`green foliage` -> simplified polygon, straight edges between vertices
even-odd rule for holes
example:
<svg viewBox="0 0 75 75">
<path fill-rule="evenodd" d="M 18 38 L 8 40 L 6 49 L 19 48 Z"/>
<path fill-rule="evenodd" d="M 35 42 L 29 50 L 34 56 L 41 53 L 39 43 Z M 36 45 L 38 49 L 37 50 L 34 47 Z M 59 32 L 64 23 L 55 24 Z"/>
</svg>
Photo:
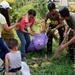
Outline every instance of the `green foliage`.
<svg viewBox="0 0 75 75">
<path fill-rule="evenodd" d="M 75 0 L 69 0 L 67 1 L 71 2 L 75 1 Z"/>
<path fill-rule="evenodd" d="M 68 57 L 66 57 L 67 52 L 66 51 L 66 50 L 63 52 L 62 53 L 58 59 L 55 59 L 53 64 L 51 65 L 46 66 L 46 65 L 43 67 L 40 66 L 40 64 L 37 68 L 33 68 L 29 69 L 31 70 L 31 75 L 74 75 L 72 74 L 73 72 L 73 68 L 71 68 L 75 65 L 71 65 L 73 64 L 68 62 L 70 61 Z M 40 0 L 34 0 L 33 3 L 29 3 L 28 5 L 28 3 L 24 6 L 23 7 L 19 7 L 18 11 L 16 8 L 15 6 L 14 8 L 14 5 L 12 10 L 10 10 L 11 23 L 13 23 L 17 21 L 18 21 L 18 19 L 24 15 L 25 14 L 26 14 L 29 9 L 35 9 L 37 12 L 36 21 L 37 19 L 36 25 L 33 26 L 36 28 L 34 28 L 36 32 L 39 32 L 39 28 L 41 27 L 38 27 L 38 24 L 40 20 L 40 18 L 44 18 L 47 11 L 47 4 L 46 6 L 47 2 L 44 1 L 46 0 L 43 0 L 43 3 L 42 0 L 38 1 Z M 38 58 L 36 57 L 42 58 L 45 62 L 45 54 L 47 50 L 46 46 L 43 50 L 44 51 L 38 52 L 36 52 L 31 54 L 27 54 L 27 60 L 26 61 L 29 66 L 30 66 L 33 61 L 32 58 L 33 57 Z M 58 47 L 58 42 L 54 40 L 53 41 L 53 54 L 49 54 L 48 56 L 49 60 L 51 58 Z M 15 34 L 15 38 L 19 40 L 19 51 L 20 49 L 21 43 L 17 35 L 15 30 L 14 29 Z M 22 0 L 18 1 L 21 2 L 21 1 Z"/>
<path fill-rule="evenodd" d="M 11 4 L 15 4 L 16 2 L 16 0 L 5 0 Z"/>
<path fill-rule="evenodd" d="M 11 4 L 15 4 L 16 2 L 16 0 L 5 0 L 6 1 Z M 0 0 L 0 2 L 4 1 L 4 0 Z"/>
<path fill-rule="evenodd" d="M 69 7 L 69 11 L 72 12 L 74 12 L 75 14 L 75 6 L 74 5 L 70 5 Z"/>
<path fill-rule="evenodd" d="M 25 5 L 25 4 L 27 0 L 15 0 L 17 1 L 16 4 L 18 7 L 19 8 Z"/>
<path fill-rule="evenodd" d="M 22 17 L 26 14 L 27 14 L 27 12 L 28 10 L 33 8 L 34 7 L 30 5 L 26 5 L 24 6 L 17 10 L 18 9 L 12 9 L 10 12 L 11 17 L 10 15 L 11 21 L 12 23 L 16 22 Z"/>
<path fill-rule="evenodd" d="M 47 11 L 47 6 L 46 8 L 47 4 L 47 1 L 45 0 L 34 0 L 34 6 L 35 10 L 37 10 L 40 17 L 41 18 L 45 18 L 45 15 Z"/>
<path fill-rule="evenodd" d="M 74 70 L 73 69 L 71 61 L 69 64 L 69 60 L 70 61 L 68 57 L 64 57 L 66 56 L 64 54 L 62 59 L 60 56 L 59 58 L 54 60 L 53 64 L 45 65 L 44 64 L 44 68 L 43 66 L 42 68 L 40 64 L 39 66 L 35 68 L 31 68 L 31 74 L 34 75 L 74 75 L 72 74 Z M 27 62 L 30 66 L 32 61 L 34 63 L 32 59 L 32 57 L 38 58 L 37 57 L 41 58 L 45 61 L 46 61 L 44 57 L 45 56 L 46 48 L 41 52 L 36 52 L 32 54 L 27 54 Z M 52 55 L 48 55 L 49 60 L 51 58 L 53 54 Z M 56 47 L 56 46 L 55 45 L 55 47 Z M 36 64 L 37 64 L 37 63 L 36 62 Z"/>
</svg>

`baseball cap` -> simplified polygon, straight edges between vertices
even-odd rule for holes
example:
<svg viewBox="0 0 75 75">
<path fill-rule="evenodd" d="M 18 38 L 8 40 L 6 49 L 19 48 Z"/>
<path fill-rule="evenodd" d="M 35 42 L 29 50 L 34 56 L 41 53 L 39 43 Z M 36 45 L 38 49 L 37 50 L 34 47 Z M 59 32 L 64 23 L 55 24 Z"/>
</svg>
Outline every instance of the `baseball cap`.
<svg viewBox="0 0 75 75">
<path fill-rule="evenodd" d="M 5 10 L 7 8 L 12 9 L 10 6 L 8 2 L 4 1 L 3 0 L 0 4 Z"/>
</svg>

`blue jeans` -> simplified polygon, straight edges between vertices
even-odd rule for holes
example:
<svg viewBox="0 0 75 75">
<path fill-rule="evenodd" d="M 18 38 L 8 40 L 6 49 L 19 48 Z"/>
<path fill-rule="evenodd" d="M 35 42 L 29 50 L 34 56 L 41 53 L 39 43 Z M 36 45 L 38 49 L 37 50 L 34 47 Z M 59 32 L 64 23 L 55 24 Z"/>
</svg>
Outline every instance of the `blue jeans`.
<svg viewBox="0 0 75 75">
<path fill-rule="evenodd" d="M 5 57 L 6 53 L 10 52 L 9 51 L 9 50 L 3 38 L 0 38 L 0 58 L 3 60 Z"/>
<path fill-rule="evenodd" d="M 29 34 L 26 34 L 19 30 L 16 31 L 19 38 L 21 42 L 21 50 L 22 58 L 25 57 L 26 57 L 26 52 L 28 47 L 30 43 L 30 38 Z"/>
</svg>

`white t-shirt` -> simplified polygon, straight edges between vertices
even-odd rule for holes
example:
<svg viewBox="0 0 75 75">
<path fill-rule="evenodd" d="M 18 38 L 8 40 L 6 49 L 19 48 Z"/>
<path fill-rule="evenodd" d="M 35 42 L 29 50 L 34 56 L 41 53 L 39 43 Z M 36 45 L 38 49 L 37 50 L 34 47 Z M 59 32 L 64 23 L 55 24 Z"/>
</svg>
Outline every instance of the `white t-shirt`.
<svg viewBox="0 0 75 75">
<path fill-rule="evenodd" d="M 5 18 L 0 12 L 0 36 L 1 38 L 1 33 L 3 28 L 2 24 L 6 24 L 7 23 Z"/>
</svg>

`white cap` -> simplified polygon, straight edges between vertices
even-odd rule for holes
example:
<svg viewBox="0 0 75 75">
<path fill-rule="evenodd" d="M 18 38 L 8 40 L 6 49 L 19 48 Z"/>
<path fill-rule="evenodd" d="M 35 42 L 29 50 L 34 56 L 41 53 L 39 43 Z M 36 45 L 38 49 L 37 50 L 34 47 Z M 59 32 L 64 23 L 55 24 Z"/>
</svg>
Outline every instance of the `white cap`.
<svg viewBox="0 0 75 75">
<path fill-rule="evenodd" d="M 4 1 L 3 0 L 0 4 L 5 10 L 7 8 L 12 9 L 10 6 L 8 2 Z"/>
</svg>

